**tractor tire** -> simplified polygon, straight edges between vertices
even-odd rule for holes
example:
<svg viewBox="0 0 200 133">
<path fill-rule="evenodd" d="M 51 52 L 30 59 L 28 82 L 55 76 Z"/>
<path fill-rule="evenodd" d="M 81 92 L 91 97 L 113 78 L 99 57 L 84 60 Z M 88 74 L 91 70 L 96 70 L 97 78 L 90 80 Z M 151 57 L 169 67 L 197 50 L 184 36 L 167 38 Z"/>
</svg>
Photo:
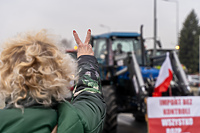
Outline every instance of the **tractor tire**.
<svg viewBox="0 0 200 133">
<path fill-rule="evenodd" d="M 138 113 L 134 115 L 135 119 L 137 122 L 141 122 L 142 123 L 146 121 L 145 119 L 145 115 L 139 112 Z"/>
<path fill-rule="evenodd" d="M 103 133 L 117 133 L 117 108 L 116 99 L 115 88 L 116 87 L 108 85 L 110 86 L 103 86 L 102 89 L 104 97 L 107 107 L 106 113 L 106 117 L 104 125 Z"/>
</svg>

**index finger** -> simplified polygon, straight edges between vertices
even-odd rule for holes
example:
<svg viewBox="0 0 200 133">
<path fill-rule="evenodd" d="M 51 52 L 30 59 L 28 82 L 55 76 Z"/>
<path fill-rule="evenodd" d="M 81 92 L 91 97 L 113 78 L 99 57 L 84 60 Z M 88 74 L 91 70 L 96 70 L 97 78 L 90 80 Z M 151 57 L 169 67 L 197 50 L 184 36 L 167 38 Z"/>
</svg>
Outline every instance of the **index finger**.
<svg viewBox="0 0 200 133">
<path fill-rule="evenodd" d="M 91 36 L 91 32 L 90 28 L 87 32 L 86 39 L 85 40 L 85 44 L 89 44 Z"/>
<path fill-rule="evenodd" d="M 78 45 L 82 43 L 82 42 L 79 37 L 76 31 L 74 29 L 73 32 L 74 38 L 76 42 Z"/>
</svg>

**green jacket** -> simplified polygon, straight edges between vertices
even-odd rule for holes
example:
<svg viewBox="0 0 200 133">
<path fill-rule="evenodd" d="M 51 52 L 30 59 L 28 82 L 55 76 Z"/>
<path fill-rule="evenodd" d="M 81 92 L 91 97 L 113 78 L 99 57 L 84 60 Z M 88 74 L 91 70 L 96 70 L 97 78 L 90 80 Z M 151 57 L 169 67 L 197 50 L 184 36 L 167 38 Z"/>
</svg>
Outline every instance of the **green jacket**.
<svg viewBox="0 0 200 133">
<path fill-rule="evenodd" d="M 7 108 L 0 110 L 0 133 L 51 133 L 51 132 L 57 123 L 58 125 L 57 133 L 97 133 L 101 132 L 103 128 L 105 115 L 106 111 L 106 107 L 105 103 L 103 99 L 98 68 L 98 64 L 94 56 L 89 56 L 86 55 L 79 57 L 78 61 L 79 73 L 79 79 L 73 93 L 73 99 L 71 103 L 67 102 L 64 102 L 56 104 L 56 108 L 51 107 L 35 106 L 33 105 L 25 108 L 23 113 L 21 109 L 13 108 Z"/>
</svg>

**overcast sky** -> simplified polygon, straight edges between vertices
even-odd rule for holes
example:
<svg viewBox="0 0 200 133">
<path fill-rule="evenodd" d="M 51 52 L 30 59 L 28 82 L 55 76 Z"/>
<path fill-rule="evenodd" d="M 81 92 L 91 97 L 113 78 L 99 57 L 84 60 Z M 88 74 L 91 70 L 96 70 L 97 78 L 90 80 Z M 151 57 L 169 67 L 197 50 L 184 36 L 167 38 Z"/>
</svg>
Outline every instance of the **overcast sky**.
<svg viewBox="0 0 200 133">
<path fill-rule="evenodd" d="M 96 35 L 110 31 L 118 31 L 139 32 L 140 26 L 142 23 L 144 26 L 144 37 L 148 38 L 153 36 L 154 30 L 153 24 L 153 19 L 154 0 L 85 0 L 0 0 L 0 42 L 6 41 L 5 39 L 13 36 L 18 33 L 26 31 L 33 30 L 47 29 L 56 34 L 61 36 L 61 38 L 73 39 L 72 34 L 72 30 L 75 28 L 80 35 L 82 39 L 85 37 L 86 30 L 91 27 L 92 34 Z M 161 42 L 164 48 L 173 48 L 176 44 L 176 40 L 177 34 L 176 30 L 177 26 L 176 15 L 176 1 L 178 1 L 179 9 L 179 30 L 180 30 L 185 19 L 193 8 L 199 17 L 200 15 L 200 0 L 168 0 L 168 2 L 163 0 L 157 0 L 157 35 Z M 153 41 L 151 40 L 146 41 L 147 48 L 152 48 Z M 104 25 L 105 27 L 99 26 Z"/>
</svg>

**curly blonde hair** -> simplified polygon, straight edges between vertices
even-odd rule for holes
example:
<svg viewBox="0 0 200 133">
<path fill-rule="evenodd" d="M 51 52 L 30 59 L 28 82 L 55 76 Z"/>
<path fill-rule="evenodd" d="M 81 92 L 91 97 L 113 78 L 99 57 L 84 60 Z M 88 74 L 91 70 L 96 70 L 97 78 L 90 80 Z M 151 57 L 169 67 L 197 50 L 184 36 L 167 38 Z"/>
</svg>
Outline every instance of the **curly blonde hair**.
<svg viewBox="0 0 200 133">
<path fill-rule="evenodd" d="M 66 97 L 69 92 L 69 88 L 72 87 L 72 83 L 75 79 L 77 64 L 75 60 L 71 56 L 60 51 L 56 45 L 55 41 L 47 33 L 45 29 L 41 31 L 33 34 L 29 32 L 24 35 L 19 35 L 16 39 L 10 40 L 4 44 L 5 48 L 1 53 L 0 58 L 1 63 L 0 68 L 0 99 L 9 99 L 9 104 L 13 104 L 16 108 L 23 108 L 23 105 L 20 105 L 20 101 L 30 98 L 34 99 L 38 103 L 43 105 L 48 106 L 52 104 L 52 99 L 59 101 L 65 100 Z"/>
</svg>

